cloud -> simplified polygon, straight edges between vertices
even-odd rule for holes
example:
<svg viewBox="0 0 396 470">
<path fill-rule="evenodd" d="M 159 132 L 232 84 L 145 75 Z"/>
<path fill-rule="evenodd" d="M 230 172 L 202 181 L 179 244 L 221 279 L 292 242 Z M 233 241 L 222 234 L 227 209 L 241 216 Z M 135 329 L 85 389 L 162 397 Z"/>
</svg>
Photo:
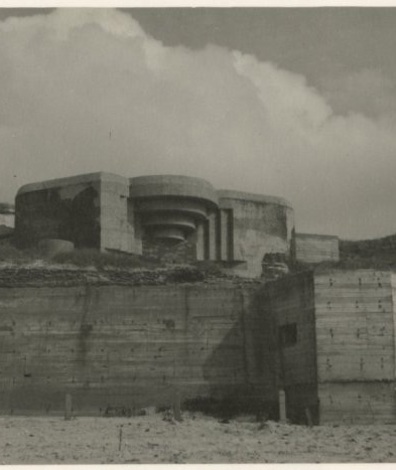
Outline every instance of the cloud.
<svg viewBox="0 0 396 470">
<path fill-rule="evenodd" d="M 377 118 L 383 114 L 396 116 L 396 88 L 392 79 L 380 70 L 370 68 L 366 68 L 361 70 L 342 74 L 322 80 L 321 86 L 327 99 L 338 112 L 344 113 L 351 109 L 369 116 Z"/>
<path fill-rule="evenodd" d="M 297 229 L 360 238 L 396 232 L 396 221 L 392 215 L 396 200 L 392 178 L 396 168 L 396 133 L 392 121 L 356 113 L 337 115 L 323 96 L 308 85 L 305 77 L 282 69 L 269 62 L 259 62 L 255 57 L 212 45 L 193 51 L 184 47 L 166 47 L 146 34 L 130 15 L 114 10 L 62 9 L 47 15 L 6 19 L 0 26 L 0 139 L 2 170 L 0 201 L 12 200 L 19 186 L 29 182 L 102 170 L 130 176 L 167 173 L 192 175 L 206 178 L 218 188 L 228 188 L 283 196 L 291 200 L 296 210 Z"/>
</svg>

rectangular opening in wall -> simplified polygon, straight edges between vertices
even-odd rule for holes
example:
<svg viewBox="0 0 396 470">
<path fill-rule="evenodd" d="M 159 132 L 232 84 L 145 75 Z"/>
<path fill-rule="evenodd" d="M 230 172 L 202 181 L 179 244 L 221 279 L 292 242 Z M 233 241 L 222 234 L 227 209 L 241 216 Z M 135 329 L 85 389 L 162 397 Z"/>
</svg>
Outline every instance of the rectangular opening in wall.
<svg viewBox="0 0 396 470">
<path fill-rule="evenodd" d="M 291 323 L 289 324 L 281 325 L 279 328 L 278 332 L 279 336 L 279 343 L 282 348 L 294 346 L 297 342 L 297 324 L 295 323 Z"/>
</svg>

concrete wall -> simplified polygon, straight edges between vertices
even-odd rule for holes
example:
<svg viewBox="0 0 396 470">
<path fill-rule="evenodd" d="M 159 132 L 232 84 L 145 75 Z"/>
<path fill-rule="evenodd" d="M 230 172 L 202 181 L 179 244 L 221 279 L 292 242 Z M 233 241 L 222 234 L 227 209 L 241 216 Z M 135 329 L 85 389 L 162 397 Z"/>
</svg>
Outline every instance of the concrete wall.
<svg viewBox="0 0 396 470">
<path fill-rule="evenodd" d="M 273 341 L 272 349 L 261 353 L 270 360 L 275 357 L 277 372 L 273 379 L 276 390 L 285 389 L 289 416 L 298 421 L 303 421 L 305 408 L 309 408 L 315 420 L 321 423 L 379 423 L 396 422 L 395 369 L 395 310 L 396 276 L 388 272 L 377 272 L 373 270 L 343 271 L 336 270 L 323 273 L 302 273 L 269 283 L 264 287 L 260 304 L 266 324 L 259 327 L 263 331 L 267 331 L 268 335 L 263 342 L 270 345 L 270 336 L 277 337 L 277 344 Z M 289 334 L 288 345 L 283 345 L 282 334 Z M 293 342 L 293 330 L 287 325 L 296 324 L 296 335 Z"/>
<path fill-rule="evenodd" d="M 335 271 L 315 275 L 315 305 L 318 375 L 321 422 L 396 422 L 396 403 L 394 390 L 395 378 L 395 358 L 394 303 L 392 279 L 390 272 L 377 272 L 373 270 L 360 270 L 356 271 Z"/>
<path fill-rule="evenodd" d="M 175 388 L 181 391 L 182 399 L 204 396 L 225 397 L 233 394 L 245 398 L 255 393 L 263 400 L 263 394 L 254 387 L 257 381 L 252 375 L 257 368 L 247 329 L 251 322 L 249 307 L 252 292 L 251 288 L 195 286 L 163 286 L 147 287 L 87 286 L 83 287 L 35 288 L 0 288 L 0 412 L 5 413 L 59 413 L 63 411 L 65 393 L 71 393 L 75 410 L 80 414 L 103 414 L 108 406 L 124 406 L 132 410 L 147 405 L 170 405 Z"/>
<path fill-rule="evenodd" d="M 232 209 L 233 219 L 233 244 L 232 251 L 234 260 L 247 261 L 247 269 L 237 273 L 250 277 L 260 277 L 262 270 L 262 262 L 265 255 L 269 253 L 279 253 L 285 255 L 286 259 L 290 258 L 291 239 L 294 226 L 294 216 L 293 210 L 286 201 L 282 199 L 232 191 L 218 191 L 219 197 L 219 205 L 221 209 Z"/>
<path fill-rule="evenodd" d="M 230 284 L 217 285 L 203 284 L 150 286 L 77 286 L 76 281 L 68 287 L 21 287 L 21 280 L 14 284 L 5 275 L 3 284 L 15 287 L 0 287 L 0 413 L 62 413 L 65 393 L 72 393 L 76 413 L 99 415 L 110 406 L 122 406 L 131 409 L 152 405 L 169 405 L 176 387 L 184 399 L 208 397 L 243 399 L 257 406 L 276 407 L 279 389 L 285 389 L 289 420 L 304 422 L 306 409 L 310 409 L 313 419 L 322 423 L 357 422 L 396 422 L 395 377 L 395 310 L 396 274 L 368 270 L 294 274 L 263 286 Z M 52 274 L 42 273 L 45 279 Z"/>
<path fill-rule="evenodd" d="M 141 250 L 135 240 L 135 231 L 133 221 L 131 218 L 128 199 L 129 195 L 129 180 L 120 176 L 102 173 L 100 180 L 100 246 L 102 250 L 107 249 L 117 250 L 127 252 L 141 253 Z"/>
<path fill-rule="evenodd" d="M 325 261 L 339 261 L 339 241 L 338 237 L 333 236 L 309 234 L 304 234 L 296 233 L 295 239 L 296 249 L 296 260 L 299 261 L 309 263 L 317 263 Z"/>
<path fill-rule="evenodd" d="M 274 394 L 282 389 L 286 391 L 287 409 L 287 417 L 293 421 L 306 422 L 305 409 L 310 408 L 313 419 L 318 420 L 316 357 L 313 278 L 312 272 L 288 277 L 277 281 L 266 284 L 260 296 L 260 307 L 264 324 L 261 328 L 265 336 L 264 343 L 273 346 L 264 350 L 265 362 L 273 368 L 273 378 Z"/>
</svg>

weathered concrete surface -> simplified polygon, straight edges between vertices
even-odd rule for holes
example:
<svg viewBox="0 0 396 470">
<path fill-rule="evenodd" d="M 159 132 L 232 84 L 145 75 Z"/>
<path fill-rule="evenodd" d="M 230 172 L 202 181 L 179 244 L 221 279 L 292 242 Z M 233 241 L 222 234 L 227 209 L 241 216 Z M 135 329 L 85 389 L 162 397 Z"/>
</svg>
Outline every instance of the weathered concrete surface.
<svg viewBox="0 0 396 470">
<path fill-rule="evenodd" d="M 265 255 L 277 253 L 284 255 L 286 259 L 290 259 L 292 235 L 294 227 L 294 211 L 286 201 L 280 198 L 271 197 L 233 191 L 218 191 L 220 208 L 232 210 L 233 217 L 232 224 L 232 245 L 233 260 L 247 261 L 247 269 L 239 273 L 251 277 L 260 277 L 262 270 L 262 262 Z"/>
<path fill-rule="evenodd" d="M 78 414 L 103 414 L 108 406 L 123 406 L 131 410 L 144 406 L 170 404 L 176 388 L 180 391 L 183 399 L 204 396 L 223 397 L 238 393 L 245 398 L 255 393 L 262 399 L 261 391 L 255 392 L 254 377 L 249 377 L 249 371 L 255 368 L 247 365 L 248 349 L 245 323 L 251 292 L 249 288 L 198 286 L 150 286 L 133 287 L 85 285 L 80 287 L 0 288 L 0 412 L 5 413 L 62 413 L 66 392 L 72 395 L 74 408 Z"/>
<path fill-rule="evenodd" d="M 318 396 L 317 387 L 315 321 L 313 279 L 312 273 L 308 272 L 267 283 L 255 300 L 260 312 L 261 323 L 255 327 L 260 330 L 261 339 L 254 344 L 255 353 L 261 357 L 262 367 L 268 369 L 262 377 L 271 377 L 274 395 L 283 389 L 286 393 L 287 413 L 287 418 L 299 422 L 306 422 L 305 409 L 309 409 L 314 420 L 318 423 Z M 291 329 L 295 331 L 295 335 L 291 334 L 289 338 L 281 337 Z"/>
<path fill-rule="evenodd" d="M 307 422 L 306 408 L 310 410 L 313 419 L 322 423 L 343 422 L 370 423 L 396 422 L 395 379 L 395 274 L 368 270 L 297 274 L 263 285 L 256 281 L 227 280 L 185 284 L 186 276 L 166 276 L 167 271 L 125 273 L 117 271 L 89 272 L 43 272 L 32 277 L 32 269 L 2 269 L 0 300 L 0 412 L 5 413 L 62 413 L 65 394 L 71 392 L 76 410 L 81 414 L 101 414 L 109 406 L 125 407 L 130 410 L 144 406 L 170 404 L 177 388 L 183 399 L 202 397 L 241 398 L 259 406 L 276 404 L 279 389 L 286 390 L 288 417 L 294 421 Z"/>
<path fill-rule="evenodd" d="M 394 391 L 395 379 L 395 353 L 394 290 L 391 273 L 372 270 L 358 270 L 356 271 L 334 271 L 315 275 L 315 304 L 318 378 L 319 384 L 320 412 L 322 422 L 396 422 L 396 403 Z"/>
<path fill-rule="evenodd" d="M 345 422 L 354 423 L 396 423 L 395 368 L 395 308 L 396 276 L 388 272 L 378 272 L 374 270 L 340 271 L 332 270 L 324 273 L 301 273 L 267 284 L 263 290 L 259 304 L 263 312 L 262 318 L 265 323 L 259 327 L 261 331 L 273 332 L 256 347 L 256 353 L 275 360 L 274 367 L 277 371 L 274 380 L 276 389 L 284 388 L 286 392 L 288 412 L 301 419 L 307 406 L 320 424 Z M 272 336 L 279 339 L 273 341 L 272 350 L 267 350 Z"/>
<path fill-rule="evenodd" d="M 149 240 L 152 245 L 157 240 L 184 241 L 196 232 L 198 225 L 205 222 L 210 212 L 217 209 L 217 195 L 215 190 L 207 181 L 197 178 L 172 175 L 160 175 L 130 178 L 130 200 L 139 219 L 143 230 L 143 237 Z"/>
<path fill-rule="evenodd" d="M 135 226 L 133 216 L 128 207 L 129 188 L 128 179 L 120 176 L 103 173 L 100 179 L 100 249 L 109 249 L 131 253 L 141 254 L 141 247 L 137 236 L 135 240 Z"/>
<path fill-rule="evenodd" d="M 217 207 L 217 195 L 212 185 L 208 182 L 200 178 L 178 175 L 154 175 L 152 176 L 143 176 L 130 178 L 130 194 L 131 198 L 142 198 L 179 197 L 188 199 L 190 198 L 207 203 L 213 207 Z"/>
<path fill-rule="evenodd" d="M 318 263 L 326 261 L 331 261 L 335 262 L 339 261 L 339 240 L 337 236 L 324 235 L 308 234 L 296 233 L 295 237 L 296 249 L 296 260 L 299 261 L 309 263 Z"/>
<path fill-rule="evenodd" d="M 395 411 L 395 385 L 393 381 L 367 381 L 363 382 L 359 381 L 351 381 L 347 382 L 327 382 L 318 384 L 320 400 L 321 423 L 324 424 L 394 424 L 396 420 Z"/>
</svg>

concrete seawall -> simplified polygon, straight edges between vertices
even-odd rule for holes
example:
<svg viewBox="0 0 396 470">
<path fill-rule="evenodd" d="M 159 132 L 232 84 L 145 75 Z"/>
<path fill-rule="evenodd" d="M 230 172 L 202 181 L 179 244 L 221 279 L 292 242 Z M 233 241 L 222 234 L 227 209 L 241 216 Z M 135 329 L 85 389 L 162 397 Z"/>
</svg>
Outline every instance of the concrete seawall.
<svg viewBox="0 0 396 470">
<path fill-rule="evenodd" d="M 147 406 L 165 406 L 170 404 L 176 388 L 183 399 L 209 396 L 223 398 L 237 393 L 246 398 L 248 394 L 261 395 L 255 360 L 249 336 L 253 330 L 249 310 L 250 300 L 257 287 L 245 286 L 173 285 L 161 286 L 98 286 L 87 285 L 66 287 L 0 287 L 0 412 L 6 414 L 57 414 L 63 412 L 65 393 L 71 393 L 76 414 L 101 415 L 109 407 L 123 407 L 132 410 Z"/>
</svg>

